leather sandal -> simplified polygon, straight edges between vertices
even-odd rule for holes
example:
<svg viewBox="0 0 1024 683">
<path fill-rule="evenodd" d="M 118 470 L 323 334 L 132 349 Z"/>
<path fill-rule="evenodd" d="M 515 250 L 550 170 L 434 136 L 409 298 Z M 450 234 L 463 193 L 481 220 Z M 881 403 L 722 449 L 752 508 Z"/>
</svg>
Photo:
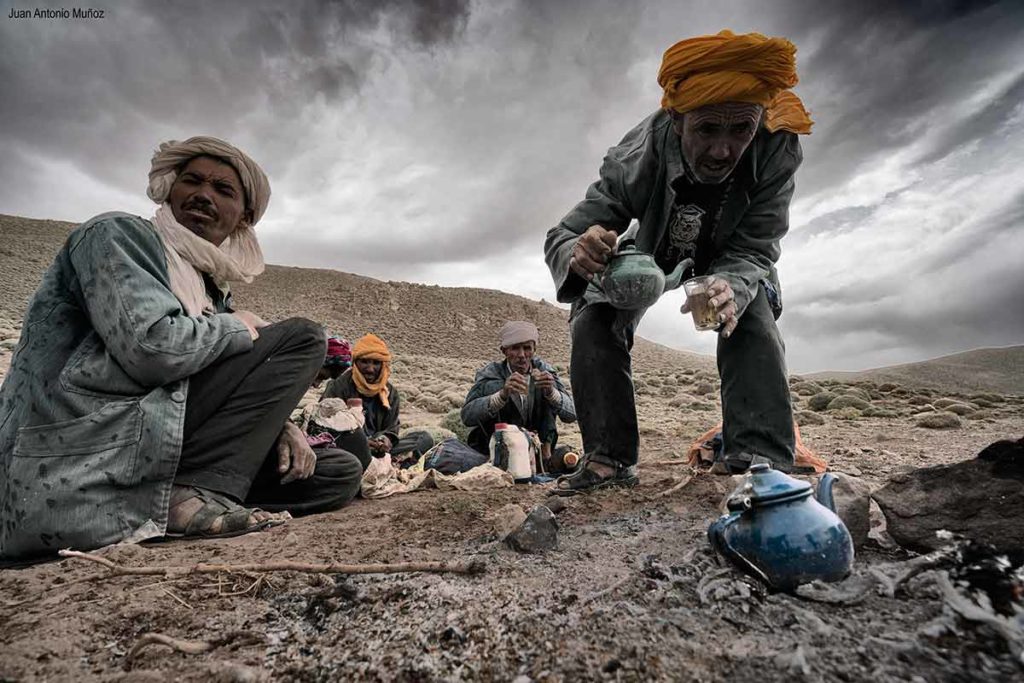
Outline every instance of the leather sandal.
<svg viewBox="0 0 1024 683">
<path fill-rule="evenodd" d="M 197 497 L 203 502 L 203 506 L 193 514 L 183 529 L 168 527 L 164 537 L 173 539 L 188 538 L 228 538 L 242 535 L 280 525 L 284 523 L 286 519 L 270 519 L 250 524 L 249 519 L 253 513 L 262 511 L 258 508 L 245 508 L 224 495 L 198 487 L 176 488 L 171 494 L 170 505 L 172 507 Z M 222 519 L 220 531 L 212 533 L 210 530 L 217 519 Z"/>
<path fill-rule="evenodd" d="M 615 464 L 615 472 L 607 477 L 603 477 L 592 470 L 588 467 L 589 461 L 585 458 L 574 472 L 559 477 L 556 481 L 552 492 L 554 495 L 566 497 L 582 494 L 588 494 L 599 490 L 611 488 L 630 488 L 636 486 L 639 482 L 635 467 Z"/>
</svg>

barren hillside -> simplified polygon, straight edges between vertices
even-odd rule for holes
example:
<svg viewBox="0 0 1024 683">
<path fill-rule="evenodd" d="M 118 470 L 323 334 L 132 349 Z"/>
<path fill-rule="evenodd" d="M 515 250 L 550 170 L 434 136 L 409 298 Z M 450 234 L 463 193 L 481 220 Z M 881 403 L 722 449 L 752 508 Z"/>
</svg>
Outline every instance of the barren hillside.
<svg viewBox="0 0 1024 683">
<path fill-rule="evenodd" d="M 811 378 L 849 381 L 869 381 L 881 383 L 890 382 L 953 391 L 958 390 L 991 391 L 1007 393 L 1024 393 L 1024 345 L 1007 347 L 978 349 L 941 357 L 926 361 L 872 369 L 856 372 L 826 372 L 813 374 Z"/>
</svg>

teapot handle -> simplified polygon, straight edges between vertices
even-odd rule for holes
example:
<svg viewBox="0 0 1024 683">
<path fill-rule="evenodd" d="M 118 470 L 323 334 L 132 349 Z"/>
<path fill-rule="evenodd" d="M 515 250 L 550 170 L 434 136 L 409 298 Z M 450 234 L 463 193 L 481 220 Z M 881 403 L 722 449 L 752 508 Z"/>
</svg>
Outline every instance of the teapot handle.
<svg viewBox="0 0 1024 683">
<path fill-rule="evenodd" d="M 833 494 L 833 487 L 837 477 L 830 473 L 824 473 L 820 479 L 815 497 L 819 503 L 828 508 L 833 512 L 837 514 L 837 510 Z"/>
<path fill-rule="evenodd" d="M 727 528 L 740 519 L 740 512 L 729 515 L 724 515 L 711 525 L 708 530 L 709 541 L 713 548 L 742 571 L 762 581 L 769 586 L 773 586 L 766 574 L 730 545 L 725 534 Z"/>
</svg>

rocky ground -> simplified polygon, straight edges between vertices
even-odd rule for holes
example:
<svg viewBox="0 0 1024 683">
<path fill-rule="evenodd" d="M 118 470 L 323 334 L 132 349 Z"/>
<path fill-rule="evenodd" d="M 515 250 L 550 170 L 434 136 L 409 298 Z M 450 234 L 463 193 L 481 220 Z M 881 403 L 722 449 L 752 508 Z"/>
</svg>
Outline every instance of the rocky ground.
<svg viewBox="0 0 1024 683">
<path fill-rule="evenodd" d="M 890 592 L 881 583 L 844 602 L 770 593 L 714 558 L 704 536 L 733 480 L 704 473 L 692 475 L 680 458 L 692 440 L 719 421 L 718 382 L 710 359 L 643 344 L 638 353 L 636 380 L 642 439 L 641 485 L 570 500 L 557 515 L 557 548 L 536 555 L 516 552 L 498 538 L 514 507 L 526 511 L 549 500 L 547 486 L 525 485 L 479 493 L 424 491 L 373 501 L 361 499 L 334 513 L 292 520 L 279 528 L 235 539 L 112 547 L 101 555 L 123 566 L 165 568 L 207 563 L 378 563 L 476 560 L 485 570 L 479 574 L 328 575 L 290 571 L 261 574 L 245 571 L 188 575 L 111 575 L 99 565 L 72 559 L 0 572 L 0 680 L 252 681 L 257 680 L 529 680 L 1000 681 L 1024 677 L 1018 642 L 995 626 L 963 617 L 950 602 L 941 571 L 924 571 Z M 917 468 L 968 460 L 990 442 L 1024 436 L 1024 395 L 912 384 L 793 379 L 791 385 L 804 441 L 850 481 L 870 492 Z M 414 332 L 400 327 L 404 317 L 431 320 L 423 311 L 402 316 L 412 286 L 396 294 L 394 316 L 376 324 L 362 308 L 360 326 L 401 341 L 392 377 L 406 398 L 405 427 L 458 429 L 453 418 L 478 366 L 494 357 L 486 343 L 490 331 L 437 326 Z M 874 506 L 871 537 L 857 550 L 856 577 L 897 576 L 916 556 L 892 543 Z M 18 335 L 23 286 L 3 271 L 4 307 L 0 313 L 0 375 L 5 371 Z M 555 312 L 541 335 L 552 343 L 554 363 L 565 366 L 564 311 L 520 299 L 491 315 L 543 306 Z M 327 301 L 293 309 L 356 335 L 359 331 L 344 315 L 355 306 Z M 256 311 L 283 311 L 310 291 L 300 286 L 277 294 L 245 292 Z M 154 633 L 189 642 L 191 647 L 143 646 Z M 468 336 L 473 352 L 461 358 L 435 349 L 455 349 Z M 487 306 L 470 302 L 464 307 L 479 326 Z M 1 257 L 26 263 L 5 239 Z M 49 256 L 21 275 L 38 277 Z M 497 294 L 483 292 L 488 305 L 506 306 Z M 50 236 L 36 250 L 55 249 L 60 239 Z M 568 427 L 564 439 L 579 444 L 578 431 Z"/>
</svg>

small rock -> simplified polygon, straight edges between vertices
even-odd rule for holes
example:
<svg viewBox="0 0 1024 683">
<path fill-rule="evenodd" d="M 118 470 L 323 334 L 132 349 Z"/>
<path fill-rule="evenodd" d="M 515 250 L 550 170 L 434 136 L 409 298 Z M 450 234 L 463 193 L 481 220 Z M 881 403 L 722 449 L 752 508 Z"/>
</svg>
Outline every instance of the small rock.
<svg viewBox="0 0 1024 683">
<path fill-rule="evenodd" d="M 557 531 L 557 521 L 551 510 L 542 504 L 533 508 L 520 527 L 510 534 L 505 540 L 508 545 L 519 552 L 530 553 L 539 553 L 556 548 L 558 544 Z"/>
<path fill-rule="evenodd" d="M 527 520 L 527 515 L 519 505 L 515 504 L 508 504 L 495 511 L 492 520 L 492 527 L 496 535 L 499 540 L 505 540 L 508 536 L 519 528 Z"/>
<path fill-rule="evenodd" d="M 550 496 L 543 504 L 556 515 L 568 508 L 568 504 L 565 498 L 557 496 Z"/>
</svg>

